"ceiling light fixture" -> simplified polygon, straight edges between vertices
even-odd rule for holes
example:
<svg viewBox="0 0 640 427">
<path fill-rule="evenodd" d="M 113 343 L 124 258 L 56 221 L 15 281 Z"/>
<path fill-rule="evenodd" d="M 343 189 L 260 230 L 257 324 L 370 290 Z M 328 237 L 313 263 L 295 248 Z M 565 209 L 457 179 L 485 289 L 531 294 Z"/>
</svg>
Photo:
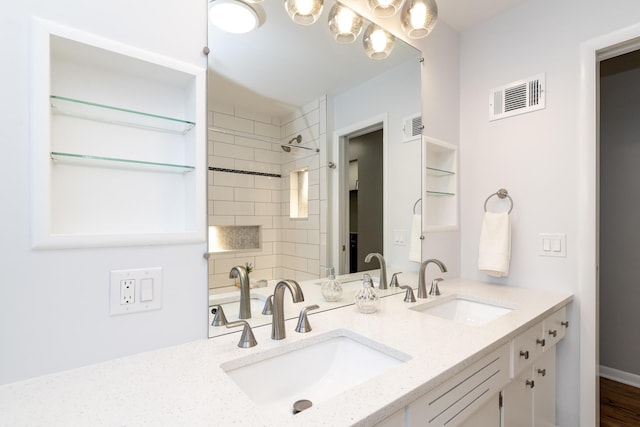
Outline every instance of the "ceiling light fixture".
<svg viewBox="0 0 640 427">
<path fill-rule="evenodd" d="M 252 7 L 244 1 L 236 0 L 213 0 L 210 5 L 209 14 L 209 18 L 213 25 L 226 32 L 240 34 L 246 33 L 251 31 L 258 27 L 259 23 L 258 15 Z M 251 1 L 251 3 L 257 3 L 260 1 Z"/>
<path fill-rule="evenodd" d="M 337 2 L 336 2 L 330 11 L 328 19 L 329 29 L 338 43 L 345 44 L 354 42 L 362 31 L 363 21 L 360 16 L 347 7 Z"/>
<path fill-rule="evenodd" d="M 413 39 L 417 39 L 427 36 L 432 30 L 436 23 L 438 15 L 438 9 L 435 0 L 407 0 L 401 14 L 401 22 L 403 29 L 408 36 Z"/>
<path fill-rule="evenodd" d="M 403 0 L 368 0 L 368 4 L 371 11 L 373 12 L 375 16 L 385 18 L 394 16 L 399 10 Z"/>
<path fill-rule="evenodd" d="M 319 18 L 323 8 L 323 0 L 285 0 L 285 8 L 293 21 L 302 25 L 310 25 L 316 22 Z"/>
<path fill-rule="evenodd" d="M 371 23 L 364 32 L 363 39 L 363 43 L 366 54 L 372 59 L 379 60 L 384 59 L 389 56 L 389 55 L 393 49 L 395 42 L 395 37 L 378 25 Z"/>
</svg>

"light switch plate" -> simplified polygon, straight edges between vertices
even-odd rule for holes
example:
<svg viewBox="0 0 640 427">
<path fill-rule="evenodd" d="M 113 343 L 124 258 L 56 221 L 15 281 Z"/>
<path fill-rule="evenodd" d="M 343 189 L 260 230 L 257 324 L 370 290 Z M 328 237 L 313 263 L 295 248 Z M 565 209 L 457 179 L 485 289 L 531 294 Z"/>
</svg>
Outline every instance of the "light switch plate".
<svg viewBox="0 0 640 427">
<path fill-rule="evenodd" d="M 162 308 L 162 268 L 158 267 L 148 268 L 124 270 L 112 270 L 110 273 L 110 315 L 118 315 L 158 309 Z"/>
<path fill-rule="evenodd" d="M 556 257 L 566 257 L 566 234 L 562 233 L 539 233 L 538 246 L 538 250 L 539 256 Z"/>
</svg>

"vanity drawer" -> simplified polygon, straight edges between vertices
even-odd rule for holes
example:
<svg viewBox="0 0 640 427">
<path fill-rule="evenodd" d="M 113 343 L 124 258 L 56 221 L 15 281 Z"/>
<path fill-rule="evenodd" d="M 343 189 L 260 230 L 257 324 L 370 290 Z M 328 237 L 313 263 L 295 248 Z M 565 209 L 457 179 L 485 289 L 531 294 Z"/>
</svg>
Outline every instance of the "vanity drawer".
<svg viewBox="0 0 640 427">
<path fill-rule="evenodd" d="M 545 349 L 552 347 L 565 336 L 568 325 L 566 313 L 566 307 L 562 308 L 544 320 L 544 334 L 546 342 Z"/>
<path fill-rule="evenodd" d="M 540 322 L 529 329 L 512 340 L 512 353 L 511 378 L 515 377 L 523 371 L 531 366 L 534 360 L 541 354 L 546 343 L 543 338 L 543 322 Z"/>
<path fill-rule="evenodd" d="M 407 426 L 456 426 L 462 422 L 485 402 L 497 393 L 509 381 L 509 343 L 470 366 L 454 377 L 409 405 L 407 412 Z"/>
</svg>

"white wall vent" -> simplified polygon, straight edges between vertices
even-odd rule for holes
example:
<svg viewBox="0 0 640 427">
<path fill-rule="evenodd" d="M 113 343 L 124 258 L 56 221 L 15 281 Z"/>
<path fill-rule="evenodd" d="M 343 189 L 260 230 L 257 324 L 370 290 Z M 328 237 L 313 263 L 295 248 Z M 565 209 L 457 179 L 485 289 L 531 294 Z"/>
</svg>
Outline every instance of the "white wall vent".
<svg viewBox="0 0 640 427">
<path fill-rule="evenodd" d="M 489 96 L 489 120 L 491 121 L 538 110 L 545 108 L 545 73 L 508 84 L 491 90 Z"/>
<path fill-rule="evenodd" d="M 421 115 L 422 114 L 418 113 L 403 120 L 403 142 L 408 142 L 417 139 L 421 136 L 423 128 Z"/>
</svg>

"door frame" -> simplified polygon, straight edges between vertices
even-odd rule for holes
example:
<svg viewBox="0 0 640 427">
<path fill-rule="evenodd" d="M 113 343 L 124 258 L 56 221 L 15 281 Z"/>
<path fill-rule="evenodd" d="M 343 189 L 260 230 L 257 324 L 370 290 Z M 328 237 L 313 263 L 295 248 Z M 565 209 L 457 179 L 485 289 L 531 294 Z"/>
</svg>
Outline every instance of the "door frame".
<svg viewBox="0 0 640 427">
<path fill-rule="evenodd" d="M 581 43 L 580 48 L 580 74 L 578 168 L 578 255 L 577 278 L 579 283 L 580 333 L 580 425 L 599 425 L 599 253 L 598 230 L 599 208 L 599 154 L 599 62 L 603 60 L 636 50 L 640 47 L 640 24 L 636 24 Z"/>
<path fill-rule="evenodd" d="M 382 129 L 383 179 L 383 249 L 386 254 L 389 250 L 389 241 L 385 230 L 388 230 L 388 217 L 387 213 L 388 199 L 387 185 L 388 179 L 388 113 L 383 113 L 335 130 L 333 134 L 333 158 L 337 159 L 338 179 L 333 180 L 331 186 L 331 193 L 336 196 L 329 199 L 338 200 L 338 207 L 331 210 L 331 224 L 333 224 L 330 241 L 334 242 L 331 246 L 331 264 L 337 267 L 336 274 L 343 274 L 348 266 L 348 258 L 342 248 L 349 246 L 349 239 L 348 224 L 344 224 L 348 214 L 348 155 L 346 141 L 351 138 Z"/>
</svg>

